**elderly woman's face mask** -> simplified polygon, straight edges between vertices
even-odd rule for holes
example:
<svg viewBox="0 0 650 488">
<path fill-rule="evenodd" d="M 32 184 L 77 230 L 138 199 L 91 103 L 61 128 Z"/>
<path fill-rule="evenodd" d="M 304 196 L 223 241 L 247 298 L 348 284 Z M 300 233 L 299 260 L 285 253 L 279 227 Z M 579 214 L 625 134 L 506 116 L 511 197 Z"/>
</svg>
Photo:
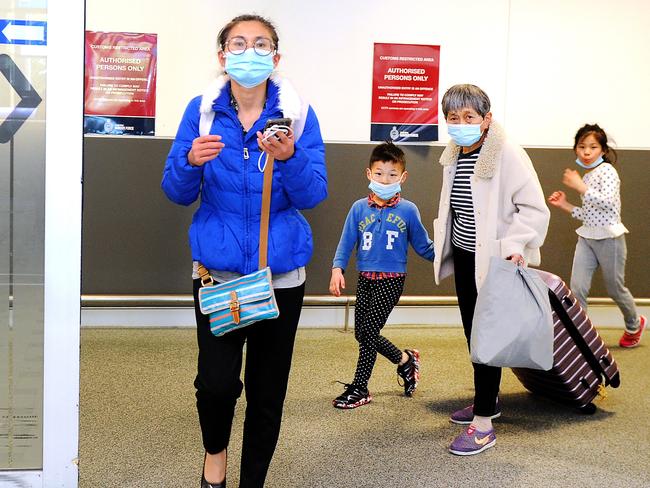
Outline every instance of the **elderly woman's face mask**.
<svg viewBox="0 0 650 488">
<path fill-rule="evenodd" d="M 464 147 L 468 147 L 473 145 L 479 141 L 483 133 L 482 125 L 486 119 L 478 114 L 474 109 L 467 108 L 456 111 L 450 111 L 446 117 L 448 133 L 452 140 L 458 145 Z"/>
<path fill-rule="evenodd" d="M 448 124 L 447 126 L 449 135 L 456 144 L 463 147 L 468 147 L 473 145 L 480 140 L 482 134 L 480 122 L 477 124 Z"/>
</svg>

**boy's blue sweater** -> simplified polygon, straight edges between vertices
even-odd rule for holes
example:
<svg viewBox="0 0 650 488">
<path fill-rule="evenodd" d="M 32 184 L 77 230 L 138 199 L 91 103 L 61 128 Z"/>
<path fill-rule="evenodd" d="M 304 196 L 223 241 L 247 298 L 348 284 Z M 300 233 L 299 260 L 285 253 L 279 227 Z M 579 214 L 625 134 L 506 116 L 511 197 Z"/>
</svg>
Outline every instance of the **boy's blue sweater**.
<svg viewBox="0 0 650 488">
<path fill-rule="evenodd" d="M 434 256 L 434 245 L 421 221 L 419 212 L 415 204 L 402 198 L 394 207 L 378 207 L 368 205 L 368 198 L 366 197 L 355 202 L 348 213 L 332 266 L 345 270 L 353 247 L 356 247 L 358 271 L 395 272 L 405 273 L 407 268 L 407 252 L 409 242 L 419 255 L 432 262 Z"/>
</svg>

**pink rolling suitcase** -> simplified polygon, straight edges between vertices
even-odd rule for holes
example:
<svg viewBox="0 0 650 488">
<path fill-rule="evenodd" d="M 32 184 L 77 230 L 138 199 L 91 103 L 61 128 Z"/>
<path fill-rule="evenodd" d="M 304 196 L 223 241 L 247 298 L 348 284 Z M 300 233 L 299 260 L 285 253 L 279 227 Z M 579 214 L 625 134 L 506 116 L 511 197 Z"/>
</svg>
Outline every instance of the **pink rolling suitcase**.
<svg viewBox="0 0 650 488">
<path fill-rule="evenodd" d="M 526 389 L 532 392 L 566 404 L 573 405 L 585 413 L 591 414 L 595 412 L 596 408 L 592 401 L 598 394 L 604 394 L 604 386 L 611 386 L 615 388 L 620 385 L 620 375 L 617 364 L 588 317 L 566 284 L 557 276 L 547 272 L 536 270 L 549 288 L 554 324 L 554 351 L 553 367 L 548 371 L 535 370 L 523 368 L 513 368 L 514 373 Z"/>
</svg>

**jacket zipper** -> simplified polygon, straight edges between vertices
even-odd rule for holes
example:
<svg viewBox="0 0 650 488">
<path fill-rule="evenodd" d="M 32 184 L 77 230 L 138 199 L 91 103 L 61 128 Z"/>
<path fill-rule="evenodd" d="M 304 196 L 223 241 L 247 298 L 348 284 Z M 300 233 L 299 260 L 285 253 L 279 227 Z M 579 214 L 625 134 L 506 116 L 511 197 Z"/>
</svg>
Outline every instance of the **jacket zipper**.
<svg viewBox="0 0 650 488">
<path fill-rule="evenodd" d="M 244 233 L 245 231 L 244 244 L 244 251 L 245 261 L 244 265 L 245 271 L 248 271 L 251 261 L 252 254 L 250 244 L 250 227 L 249 223 L 250 217 L 249 186 L 249 169 L 247 164 L 244 164 L 244 190 L 245 196 L 244 201 L 245 217 Z M 244 147 L 243 150 L 243 157 L 244 161 L 249 160 L 250 156 L 248 148 L 244 146 L 246 142 L 243 132 L 241 140 Z M 229 111 L 218 109 L 218 110 L 226 115 L 226 116 L 239 123 L 239 119 Z M 260 119 L 267 117 L 266 110 L 263 110 Z M 257 269 L 257 265 L 252 269 Z"/>
<path fill-rule="evenodd" d="M 250 199 L 249 190 L 249 170 L 248 165 L 245 161 L 249 159 L 249 152 L 245 144 L 244 136 L 242 131 L 241 140 L 243 146 L 243 157 L 244 161 L 243 168 L 245 199 L 244 197 L 245 215 L 245 228 L 244 251 L 245 260 L 244 267 L 244 274 L 248 274 L 251 260 L 250 237 L 250 206 L 249 197 Z"/>
</svg>

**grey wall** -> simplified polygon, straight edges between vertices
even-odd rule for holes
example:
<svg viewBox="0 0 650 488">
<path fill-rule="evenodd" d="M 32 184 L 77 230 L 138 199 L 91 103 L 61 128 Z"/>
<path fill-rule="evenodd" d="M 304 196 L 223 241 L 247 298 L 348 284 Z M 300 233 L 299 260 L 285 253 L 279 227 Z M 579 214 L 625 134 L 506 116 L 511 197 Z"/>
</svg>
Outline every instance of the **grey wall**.
<svg viewBox="0 0 650 488">
<path fill-rule="evenodd" d="M 190 294 L 191 259 L 187 238 L 193 207 L 182 207 L 169 202 L 159 188 L 165 159 L 172 141 L 168 139 L 109 138 L 87 137 L 85 141 L 84 172 L 82 290 L 83 294 Z M 335 144 L 326 145 L 330 197 L 317 208 L 304 212 L 314 231 L 315 253 L 308 270 L 307 294 L 327 294 L 331 262 L 349 205 L 368 191 L 365 169 L 372 144 Z M 622 182 L 623 221 L 630 231 L 627 237 L 628 249 L 627 285 L 637 298 L 650 297 L 650 282 L 647 278 L 647 243 L 650 238 L 648 188 L 650 184 L 647 168 L 650 150 L 619 150 L 619 172 Z M 405 146 L 409 176 L 402 195 L 418 204 L 424 224 L 430 232 L 439 195 L 441 171 L 438 160 L 443 147 Z M 542 268 L 569 279 L 576 237 L 574 230 L 579 224 L 563 212 L 552 209 L 551 227 L 542 252 Z M 561 187 L 561 176 L 564 167 L 573 167 L 575 157 L 570 149 L 533 148 L 527 150 L 537 169 L 545 194 Z M 454 295 L 453 280 L 447 280 L 437 287 L 433 284 L 432 265 L 412 253 L 409 260 L 409 272 L 405 291 L 406 295 Z M 591 296 L 607 296 L 601 279 L 596 276 Z M 354 273 L 348 273 L 348 293 L 354 294 Z M 577 203 L 576 195 L 569 195 L 572 202 Z"/>
</svg>

